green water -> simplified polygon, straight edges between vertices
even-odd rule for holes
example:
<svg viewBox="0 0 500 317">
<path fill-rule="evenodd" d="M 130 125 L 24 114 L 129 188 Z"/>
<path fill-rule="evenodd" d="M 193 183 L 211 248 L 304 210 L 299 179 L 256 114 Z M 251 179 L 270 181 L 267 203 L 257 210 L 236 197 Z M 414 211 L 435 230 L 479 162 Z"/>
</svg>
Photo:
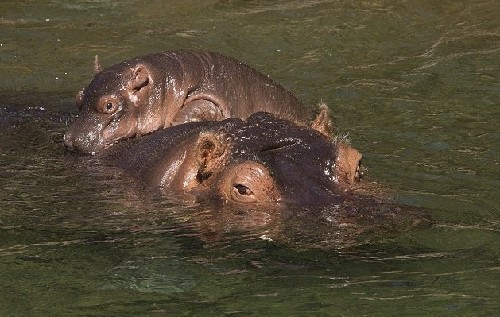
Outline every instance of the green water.
<svg viewBox="0 0 500 317">
<path fill-rule="evenodd" d="M 496 316 L 500 310 L 499 274 L 500 190 L 499 156 L 500 134 L 500 3 L 496 0 L 472 1 L 231 1 L 66 1 L 0 1 L 0 316 Z M 345 243 L 331 231 L 310 236 L 292 231 L 286 239 L 262 239 L 274 235 L 265 226 L 241 231 L 236 220 L 219 219 L 200 207 L 180 207 L 177 202 L 139 195 L 126 180 L 83 168 L 79 160 L 64 151 L 61 139 L 74 107 L 73 96 L 90 80 L 94 54 L 107 66 L 138 54 L 175 48 L 195 48 L 219 51 L 240 59 L 278 80 L 312 106 L 322 100 L 330 104 L 338 132 L 346 134 L 363 154 L 369 177 L 392 189 L 398 202 L 425 209 L 436 221 L 432 227 L 379 237 L 363 243 Z"/>
</svg>

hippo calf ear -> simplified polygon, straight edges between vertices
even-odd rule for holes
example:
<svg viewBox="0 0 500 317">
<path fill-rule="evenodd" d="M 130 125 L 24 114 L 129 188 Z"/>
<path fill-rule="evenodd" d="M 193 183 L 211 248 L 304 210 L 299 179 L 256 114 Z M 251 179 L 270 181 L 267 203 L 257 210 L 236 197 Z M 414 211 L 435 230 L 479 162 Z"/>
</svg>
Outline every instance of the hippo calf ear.
<svg viewBox="0 0 500 317">
<path fill-rule="evenodd" d="M 319 107 L 320 111 L 314 121 L 312 122 L 311 127 L 326 136 L 330 138 L 332 136 L 333 130 L 333 124 L 330 118 L 330 112 L 328 107 L 325 103 L 321 103 Z"/>
<path fill-rule="evenodd" d="M 207 132 L 200 135 L 197 144 L 197 161 L 199 165 L 198 173 L 197 178 L 200 183 L 209 178 L 213 173 L 216 170 L 220 167 L 223 166 L 226 155 L 227 145 L 227 141 L 223 137 L 223 136 L 215 133 Z"/>
<path fill-rule="evenodd" d="M 137 94 L 137 93 L 142 91 L 143 89 L 144 88 L 149 87 L 151 80 L 150 76 L 150 72 L 148 68 L 144 65 L 140 64 L 133 69 L 133 72 L 131 78 L 128 83 L 128 87 L 131 91 L 132 93 Z"/>
<path fill-rule="evenodd" d="M 336 161 L 337 171 L 338 178 L 341 183 L 353 184 L 358 176 L 359 166 L 362 156 L 360 152 L 345 143 L 342 142 L 338 144 L 338 149 Z"/>
</svg>

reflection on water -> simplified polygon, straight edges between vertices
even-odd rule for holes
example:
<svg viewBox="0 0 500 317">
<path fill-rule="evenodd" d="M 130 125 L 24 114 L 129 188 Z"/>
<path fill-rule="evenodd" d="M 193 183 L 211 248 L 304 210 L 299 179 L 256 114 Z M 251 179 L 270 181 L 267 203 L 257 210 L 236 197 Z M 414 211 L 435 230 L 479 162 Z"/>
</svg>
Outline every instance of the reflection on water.
<svg viewBox="0 0 500 317">
<path fill-rule="evenodd" d="M 131 0 L 119 2 L 102 1 L 0 2 L 0 117 L 0 179 L 0 268 L 2 272 L 1 315 L 185 315 L 387 315 L 494 315 L 500 309 L 497 297 L 499 212 L 498 131 L 500 92 L 498 88 L 499 34 L 499 5 L 493 0 L 424 2 L 362 1 L 357 2 L 305 1 L 150 1 L 146 4 Z M 79 164 L 80 159 L 63 151 L 62 136 L 75 111 L 73 95 L 90 80 L 94 54 L 108 65 L 138 54 L 170 48 L 199 48 L 219 51 L 241 59 L 275 78 L 313 106 L 322 99 L 331 106 L 338 132 L 345 133 L 363 154 L 368 181 L 377 181 L 392 188 L 398 202 L 407 204 L 410 211 L 422 207 L 434 218 L 433 226 L 408 230 L 391 232 L 391 220 L 374 235 L 368 231 L 353 242 L 330 222 L 305 214 L 277 216 L 264 209 L 245 214 L 230 210 L 221 215 L 209 206 L 180 204 L 173 196 L 170 201 L 117 173 L 97 173 Z"/>
</svg>

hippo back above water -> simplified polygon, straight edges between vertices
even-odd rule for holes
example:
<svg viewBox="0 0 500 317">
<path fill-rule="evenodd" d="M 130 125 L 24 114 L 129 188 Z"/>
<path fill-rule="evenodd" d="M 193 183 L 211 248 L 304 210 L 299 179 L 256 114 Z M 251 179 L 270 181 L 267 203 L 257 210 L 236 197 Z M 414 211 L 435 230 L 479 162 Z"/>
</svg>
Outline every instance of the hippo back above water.
<svg viewBox="0 0 500 317">
<path fill-rule="evenodd" d="M 123 139 L 146 134 L 171 126 L 187 122 L 220 120 L 232 117 L 244 119 L 256 112 L 265 111 L 296 123 L 305 123 L 310 117 L 309 109 L 286 89 L 268 77 L 254 69 L 234 59 L 218 53 L 195 51 L 168 51 L 134 58 L 104 69 L 99 69 L 92 82 L 77 95 L 77 105 L 80 110 L 78 119 L 71 125 L 64 137 L 65 144 L 71 149 L 86 153 L 96 153 Z"/>
</svg>

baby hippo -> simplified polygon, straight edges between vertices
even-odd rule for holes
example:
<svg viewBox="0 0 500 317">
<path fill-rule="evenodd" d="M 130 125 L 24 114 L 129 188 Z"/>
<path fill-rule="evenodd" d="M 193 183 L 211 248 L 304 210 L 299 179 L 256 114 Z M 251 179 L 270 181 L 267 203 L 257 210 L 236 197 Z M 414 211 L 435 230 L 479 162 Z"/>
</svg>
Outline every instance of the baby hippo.
<svg viewBox="0 0 500 317">
<path fill-rule="evenodd" d="M 94 79 L 77 95 L 76 102 L 79 109 L 78 118 L 70 127 L 64 136 L 65 145 L 69 148 L 84 153 L 97 153 L 123 139 L 144 135 L 160 129 L 187 122 L 199 121 L 220 120 L 231 117 L 245 119 L 252 114 L 261 111 L 269 112 L 294 122 L 304 122 L 311 118 L 308 109 L 286 89 L 268 77 L 254 69 L 234 59 L 218 53 L 195 51 L 168 51 L 134 58 L 104 69 L 96 62 Z"/>
<path fill-rule="evenodd" d="M 327 131 L 326 106 L 315 121 L 314 127 L 301 126 L 268 113 L 260 112 L 249 116 L 246 120 L 232 118 L 221 121 L 201 122 L 193 122 L 168 128 L 143 137 L 118 144 L 105 151 L 100 155 L 105 161 L 109 160 L 150 185 L 160 187 L 164 192 L 193 196 L 199 199 L 215 199 L 227 203 L 245 204 L 268 203 L 286 203 L 304 206 L 342 202 L 344 191 L 356 180 L 361 154 L 347 144 L 333 139 L 322 132 Z"/>
</svg>

